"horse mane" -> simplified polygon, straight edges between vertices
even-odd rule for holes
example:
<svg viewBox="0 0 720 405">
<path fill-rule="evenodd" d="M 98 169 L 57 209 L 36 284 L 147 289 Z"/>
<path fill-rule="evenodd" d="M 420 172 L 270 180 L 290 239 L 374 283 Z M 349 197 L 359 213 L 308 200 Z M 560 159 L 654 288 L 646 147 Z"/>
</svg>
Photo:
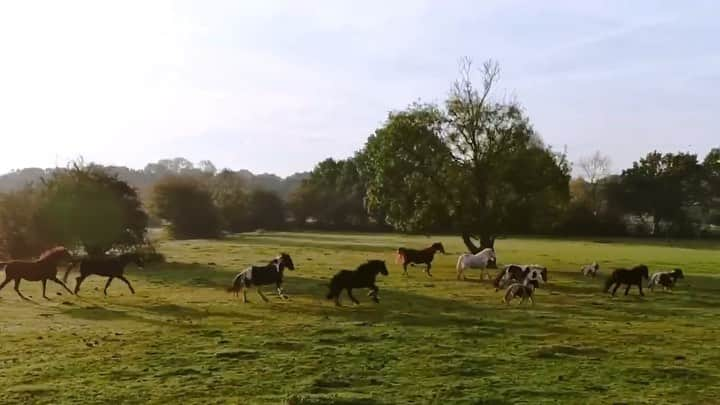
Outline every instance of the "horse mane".
<svg viewBox="0 0 720 405">
<path fill-rule="evenodd" d="M 43 252 L 39 257 L 38 260 L 46 260 L 62 255 L 67 254 L 68 252 L 66 248 L 62 246 L 57 246 Z"/>
<path fill-rule="evenodd" d="M 361 271 L 373 270 L 372 269 L 372 268 L 378 265 L 383 263 L 383 261 L 381 260 L 376 259 L 372 259 L 358 266 L 356 270 Z"/>
</svg>

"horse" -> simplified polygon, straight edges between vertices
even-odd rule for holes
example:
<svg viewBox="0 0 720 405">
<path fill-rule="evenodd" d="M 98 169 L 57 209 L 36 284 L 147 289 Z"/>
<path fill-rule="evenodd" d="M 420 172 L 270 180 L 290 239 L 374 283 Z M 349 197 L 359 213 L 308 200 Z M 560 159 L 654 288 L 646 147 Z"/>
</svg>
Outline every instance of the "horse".
<svg viewBox="0 0 720 405">
<path fill-rule="evenodd" d="M 23 279 L 29 281 L 42 281 L 42 295 L 44 299 L 49 299 L 46 295 L 46 282 L 50 280 L 60 285 L 72 295 L 73 293 L 62 281 L 57 278 L 57 267 L 60 262 L 73 260 L 70 254 L 65 247 L 59 246 L 48 250 L 41 254 L 39 258 L 35 260 L 14 260 L 6 262 L 0 262 L 0 267 L 4 267 L 6 275 L 5 279 L 0 286 L 1 291 L 10 281 L 14 281 L 14 289 L 23 300 L 29 300 L 19 290 L 20 281 Z"/>
<path fill-rule="evenodd" d="M 580 271 L 583 275 L 587 277 L 589 276 L 593 278 L 595 278 L 598 273 L 599 273 L 600 267 L 598 263 L 597 262 L 593 262 L 592 264 L 582 266 L 580 270 Z"/>
<path fill-rule="evenodd" d="M 457 279 L 466 279 L 464 273 L 465 269 L 472 268 L 481 268 L 481 278 L 482 280 L 487 268 L 496 268 L 496 255 L 494 249 L 490 248 L 486 248 L 476 254 L 464 254 L 459 256 L 456 267 L 457 273 Z"/>
<path fill-rule="evenodd" d="M 535 288 L 539 288 L 539 285 L 547 282 L 547 268 L 539 265 L 522 265 L 512 264 L 504 267 L 504 268 L 496 277 L 493 284 L 494 284 L 496 293 L 501 288 L 503 288 L 511 282 L 526 284 L 532 283 Z"/>
<path fill-rule="evenodd" d="M 144 262 L 138 253 L 128 253 L 117 256 L 110 256 L 88 257 L 82 259 L 71 263 L 64 274 L 63 281 L 66 282 L 69 274 L 73 267 L 79 264 L 80 275 L 76 279 L 76 283 L 74 293 L 78 294 L 82 282 L 90 275 L 96 275 L 108 277 L 103 291 L 105 296 L 107 296 L 107 290 L 115 277 L 126 283 L 132 294 L 136 293 L 129 281 L 123 275 L 125 267 L 132 262 L 141 270 L 144 266 Z"/>
<path fill-rule="evenodd" d="M 294 264 L 289 254 L 285 253 L 281 253 L 278 257 L 272 260 L 266 266 L 250 266 L 245 270 L 237 274 L 233 280 L 233 285 L 226 290 L 229 292 L 233 292 L 235 296 L 239 296 L 239 292 L 242 291 L 244 304 L 248 302 L 247 298 L 246 289 L 255 286 L 257 292 L 264 301 L 268 302 L 267 298 L 262 292 L 259 287 L 264 285 L 275 284 L 278 295 L 283 299 L 289 299 L 284 293 L 282 287 L 284 273 L 284 269 L 295 270 Z"/>
<path fill-rule="evenodd" d="M 681 269 L 677 268 L 670 272 L 659 272 L 653 273 L 649 280 L 647 287 L 653 292 L 655 285 L 662 285 L 664 290 L 672 290 L 672 288 L 676 283 L 678 279 L 684 279 L 684 275 Z"/>
<path fill-rule="evenodd" d="M 407 269 L 408 265 L 414 266 L 416 264 L 425 264 L 426 266 L 425 273 L 430 277 L 432 276 L 430 272 L 431 266 L 435 253 L 438 252 L 445 254 L 445 250 L 441 242 L 435 242 L 430 247 L 420 250 L 410 249 L 402 247 L 397 249 L 397 258 L 396 263 L 402 262 L 404 272 L 403 275 L 407 275 Z"/>
<path fill-rule="evenodd" d="M 503 301 L 505 304 L 509 305 L 511 300 L 517 297 L 521 298 L 520 304 L 524 303 L 528 298 L 533 306 L 535 302 L 533 297 L 534 295 L 534 291 L 536 287 L 536 283 L 523 283 L 515 282 L 508 287 L 504 296 Z"/>
<path fill-rule="evenodd" d="M 371 296 L 375 303 L 379 303 L 379 288 L 376 286 L 375 281 L 378 273 L 387 276 L 388 272 L 385 262 L 381 260 L 370 260 L 365 263 L 358 266 L 356 270 L 342 270 L 335 274 L 331 280 L 329 286 L 329 292 L 326 297 L 328 299 L 334 299 L 335 305 L 341 306 L 339 299 L 343 290 L 347 290 L 348 297 L 356 304 L 360 303 L 352 294 L 352 288 L 370 288 L 368 296 Z"/>
<path fill-rule="evenodd" d="M 647 266 L 643 265 L 638 265 L 631 269 L 619 268 L 613 271 L 610 277 L 605 282 L 604 292 L 608 292 L 614 283 L 615 286 L 612 292 L 612 296 L 614 296 L 618 288 L 623 284 L 627 285 L 625 292 L 626 297 L 627 296 L 632 285 L 637 285 L 640 296 L 644 296 L 642 289 L 642 279 L 648 279 L 648 275 L 649 271 Z"/>
</svg>

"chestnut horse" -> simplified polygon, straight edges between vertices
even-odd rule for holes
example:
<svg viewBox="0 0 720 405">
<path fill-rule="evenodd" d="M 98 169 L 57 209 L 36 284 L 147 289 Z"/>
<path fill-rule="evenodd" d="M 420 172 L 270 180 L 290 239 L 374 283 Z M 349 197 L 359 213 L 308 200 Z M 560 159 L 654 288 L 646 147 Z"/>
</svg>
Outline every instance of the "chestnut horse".
<svg viewBox="0 0 720 405">
<path fill-rule="evenodd" d="M 10 281 L 14 281 L 14 289 L 21 298 L 27 300 L 27 299 L 19 290 L 20 281 L 24 279 L 28 281 L 42 281 L 43 298 L 49 299 L 46 295 L 46 281 L 50 280 L 60 285 L 71 294 L 72 292 L 62 281 L 57 278 L 57 267 L 60 262 L 69 261 L 73 258 L 65 247 L 56 247 L 45 251 L 37 260 L 14 260 L 6 262 L 0 262 L 0 267 L 4 267 L 6 275 L 5 279 L 0 286 L 1 291 Z"/>
</svg>

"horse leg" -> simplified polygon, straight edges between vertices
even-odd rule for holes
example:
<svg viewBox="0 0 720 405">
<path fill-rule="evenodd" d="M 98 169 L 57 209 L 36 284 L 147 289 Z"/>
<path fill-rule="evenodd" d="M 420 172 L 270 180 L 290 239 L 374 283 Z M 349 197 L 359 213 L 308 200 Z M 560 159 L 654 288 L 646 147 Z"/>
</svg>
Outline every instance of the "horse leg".
<svg viewBox="0 0 720 405">
<path fill-rule="evenodd" d="M 67 291 L 72 295 L 73 295 L 73 293 L 66 285 L 66 284 L 59 279 L 58 279 L 56 275 L 55 277 L 51 278 L 51 280 L 60 285 Z"/>
<path fill-rule="evenodd" d="M 269 302 L 268 298 L 263 294 L 259 287 L 260 286 L 256 286 L 256 290 L 259 295 L 265 302 Z"/>
<path fill-rule="evenodd" d="M 360 304 L 358 300 L 352 295 L 352 290 L 351 288 L 347 288 L 347 291 L 348 295 L 353 302 L 357 305 L 359 305 Z"/>
<path fill-rule="evenodd" d="M 46 279 L 42 279 L 44 280 L 41 280 L 42 286 L 42 297 L 46 299 L 46 300 L 50 300 L 49 299 L 46 295 L 46 284 L 47 280 Z"/>
<path fill-rule="evenodd" d="M 107 290 L 111 283 L 114 277 L 112 276 L 110 276 L 104 288 L 104 295 L 107 296 Z"/>
<path fill-rule="evenodd" d="M 24 300 L 30 301 L 29 300 L 29 299 L 22 294 L 19 289 L 19 287 L 21 279 L 19 277 L 14 280 L 15 281 L 14 285 L 14 289 L 19 296 Z"/>
<path fill-rule="evenodd" d="M 0 290 L 2 290 L 12 279 L 6 276 L 5 280 L 0 285 Z"/>
<path fill-rule="evenodd" d="M 640 296 L 644 296 L 644 293 L 642 287 L 642 280 L 639 284 L 638 282 L 638 287 Z"/>
<path fill-rule="evenodd" d="M 616 292 L 621 285 L 618 281 L 617 283 L 616 281 L 615 286 L 612 291 L 612 296 L 615 296 L 616 294 Z"/>
<path fill-rule="evenodd" d="M 427 275 L 427 276 L 432 277 L 430 270 L 431 270 L 431 263 L 427 263 L 426 265 L 426 269 L 425 271 Z"/>
<path fill-rule="evenodd" d="M 278 295 L 283 299 L 288 299 L 288 296 L 284 294 L 283 290 L 281 286 L 281 282 L 277 282 L 276 284 Z"/>
<path fill-rule="evenodd" d="M 120 279 L 120 280 L 126 283 L 130 290 L 132 294 L 135 294 L 135 291 L 129 281 L 123 276 L 121 275 L 116 277 Z"/>
<path fill-rule="evenodd" d="M 409 263 L 405 262 L 403 264 L 403 275 L 408 275 L 407 270 L 408 264 Z"/>
<path fill-rule="evenodd" d="M 241 286 L 243 298 L 243 303 L 247 303 L 248 302 L 247 297 L 247 291 L 245 285 Z"/>
<path fill-rule="evenodd" d="M 370 288 L 371 290 L 369 294 L 367 295 L 372 296 L 372 298 L 375 303 L 379 303 L 379 298 L 378 293 L 379 295 L 379 289 L 376 285 L 372 285 Z"/>
<path fill-rule="evenodd" d="M 76 279 L 76 285 L 74 291 L 75 295 L 77 295 L 79 291 L 80 287 L 82 283 L 86 277 L 86 275 L 81 274 L 81 276 L 78 276 Z"/>
<path fill-rule="evenodd" d="M 631 289 L 631 284 L 628 284 L 625 290 L 624 296 L 625 295 L 626 297 L 629 293 L 630 287 Z"/>
</svg>

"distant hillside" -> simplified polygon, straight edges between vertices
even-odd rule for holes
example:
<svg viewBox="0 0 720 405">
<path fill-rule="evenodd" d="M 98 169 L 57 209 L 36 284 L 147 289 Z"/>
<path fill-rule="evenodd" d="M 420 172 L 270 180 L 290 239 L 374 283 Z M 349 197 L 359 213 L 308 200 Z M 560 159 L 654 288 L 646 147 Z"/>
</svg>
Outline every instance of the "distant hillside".
<svg viewBox="0 0 720 405">
<path fill-rule="evenodd" d="M 132 185 L 143 193 L 149 191 L 156 182 L 165 176 L 173 174 L 202 175 L 212 175 L 218 171 L 210 161 L 203 161 L 195 164 L 183 158 L 161 160 L 157 162 L 148 164 L 141 170 L 132 169 L 122 166 L 100 166 Z M 282 178 L 273 174 L 254 174 L 247 170 L 240 170 L 235 172 L 243 178 L 249 188 L 260 188 L 275 192 L 283 198 L 287 198 L 301 183 L 305 178 L 309 177 L 309 172 L 297 173 L 286 178 Z M 0 176 L 0 193 L 17 190 L 28 184 L 40 181 L 41 178 L 50 175 L 56 169 L 26 168 L 8 173 Z"/>
</svg>

